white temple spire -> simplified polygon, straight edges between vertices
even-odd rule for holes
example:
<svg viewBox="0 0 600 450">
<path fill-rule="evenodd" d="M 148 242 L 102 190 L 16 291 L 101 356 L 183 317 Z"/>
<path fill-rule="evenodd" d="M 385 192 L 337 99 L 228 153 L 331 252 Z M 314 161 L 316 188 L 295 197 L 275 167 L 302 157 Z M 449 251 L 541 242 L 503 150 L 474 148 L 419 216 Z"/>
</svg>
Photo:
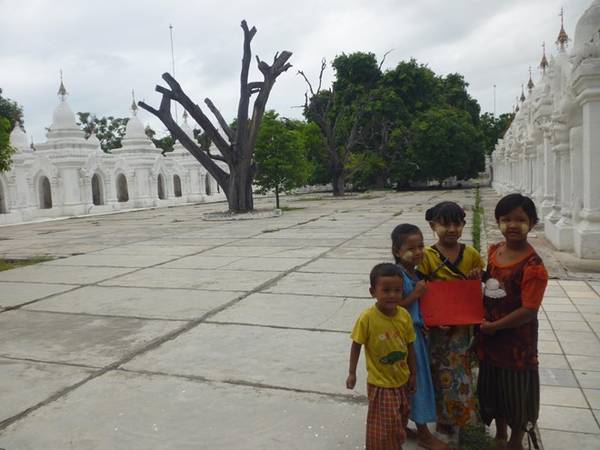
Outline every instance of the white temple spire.
<svg viewBox="0 0 600 450">
<path fill-rule="evenodd" d="M 60 71 L 60 85 L 57 94 L 60 98 L 63 103 L 65 100 L 66 95 L 68 95 L 68 93 L 64 85 L 63 81 L 63 77 L 62 68 Z"/>
</svg>

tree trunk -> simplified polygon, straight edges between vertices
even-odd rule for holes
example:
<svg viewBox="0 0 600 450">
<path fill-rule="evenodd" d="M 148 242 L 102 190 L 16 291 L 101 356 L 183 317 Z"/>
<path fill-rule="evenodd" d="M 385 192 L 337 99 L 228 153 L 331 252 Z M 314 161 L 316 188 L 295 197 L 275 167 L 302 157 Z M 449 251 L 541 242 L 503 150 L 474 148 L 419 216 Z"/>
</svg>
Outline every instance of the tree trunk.
<svg viewBox="0 0 600 450">
<path fill-rule="evenodd" d="M 249 169 L 239 165 L 230 167 L 231 173 L 230 172 L 229 184 L 225 192 L 227 197 L 229 209 L 231 212 L 240 213 L 248 212 L 253 210 L 252 181 Z"/>
<path fill-rule="evenodd" d="M 333 191 L 333 195 L 336 196 L 343 196 L 345 193 L 345 178 L 343 172 L 336 172 L 338 173 L 334 173 L 332 183 Z"/>
<path fill-rule="evenodd" d="M 280 208 L 279 193 L 279 187 L 277 186 L 275 187 L 276 203 L 276 208 L 278 209 Z"/>
</svg>

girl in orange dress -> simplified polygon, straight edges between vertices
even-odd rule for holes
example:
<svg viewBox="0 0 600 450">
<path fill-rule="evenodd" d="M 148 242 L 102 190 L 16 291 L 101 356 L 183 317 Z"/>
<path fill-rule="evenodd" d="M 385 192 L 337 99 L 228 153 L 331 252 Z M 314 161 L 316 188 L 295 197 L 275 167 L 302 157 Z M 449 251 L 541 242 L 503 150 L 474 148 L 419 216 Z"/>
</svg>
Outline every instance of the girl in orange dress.
<svg viewBox="0 0 600 450">
<path fill-rule="evenodd" d="M 535 448 L 538 448 L 533 428 L 538 418 L 540 393 L 538 366 L 538 321 L 537 314 L 543 298 L 548 279 L 547 272 L 541 259 L 527 240 L 527 234 L 538 221 L 535 205 L 532 200 L 519 194 L 510 194 L 499 200 L 495 210 L 495 217 L 505 241 L 490 247 L 488 254 L 487 278 L 484 296 L 485 319 L 481 325 L 478 340 L 478 354 L 480 361 L 480 369 L 478 379 L 478 396 L 482 418 L 488 426 L 495 419 L 497 432 L 496 438 L 504 449 L 521 450 L 524 433 L 529 432 Z M 508 442 L 507 426 L 511 428 L 511 436 Z"/>
</svg>

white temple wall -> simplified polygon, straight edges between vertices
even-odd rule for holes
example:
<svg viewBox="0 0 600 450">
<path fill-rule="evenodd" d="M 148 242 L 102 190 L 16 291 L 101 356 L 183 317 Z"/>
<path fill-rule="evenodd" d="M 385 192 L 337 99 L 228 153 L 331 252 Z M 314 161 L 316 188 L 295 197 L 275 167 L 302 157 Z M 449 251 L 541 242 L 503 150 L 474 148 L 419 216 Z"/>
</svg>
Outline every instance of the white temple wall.
<svg viewBox="0 0 600 450">
<path fill-rule="evenodd" d="M 594 0 L 577 23 L 573 50 L 567 50 L 568 37 L 563 28 L 559 36 L 560 51 L 548 64 L 545 55 L 541 63 L 545 72 L 537 87 L 530 81 L 528 97 L 519 104 L 519 109 L 509 129 L 497 144 L 492 155 L 494 178 L 491 185 L 500 193 L 519 192 L 532 197 L 536 204 L 548 238 L 557 249 L 573 252 L 581 258 L 600 258 L 600 133 L 600 0 Z"/>
</svg>

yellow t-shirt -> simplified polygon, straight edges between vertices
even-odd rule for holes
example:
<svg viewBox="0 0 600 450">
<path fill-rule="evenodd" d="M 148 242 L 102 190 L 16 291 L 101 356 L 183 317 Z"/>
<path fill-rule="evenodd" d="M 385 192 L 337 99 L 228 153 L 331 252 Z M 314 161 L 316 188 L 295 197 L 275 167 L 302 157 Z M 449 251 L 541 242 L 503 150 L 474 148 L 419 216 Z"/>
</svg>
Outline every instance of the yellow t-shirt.
<svg viewBox="0 0 600 450">
<path fill-rule="evenodd" d="M 460 275 L 456 274 L 444 264 L 434 249 L 428 246 L 425 250 L 423 262 L 418 266 L 417 270 L 433 280 L 452 280 L 461 279 Z M 472 270 L 478 268 L 483 269 L 485 265 L 483 260 L 475 248 L 466 245 L 464 249 L 462 258 L 456 267 L 466 276 Z"/>
<path fill-rule="evenodd" d="M 379 387 L 394 388 L 404 385 L 408 380 L 410 372 L 407 362 L 408 352 L 408 344 L 413 342 L 416 338 L 411 316 L 404 308 L 398 307 L 397 314 L 393 317 L 386 316 L 374 305 L 361 313 L 354 326 L 351 336 L 353 341 L 365 347 L 366 363 L 368 375 L 367 379 L 368 383 Z"/>
</svg>

